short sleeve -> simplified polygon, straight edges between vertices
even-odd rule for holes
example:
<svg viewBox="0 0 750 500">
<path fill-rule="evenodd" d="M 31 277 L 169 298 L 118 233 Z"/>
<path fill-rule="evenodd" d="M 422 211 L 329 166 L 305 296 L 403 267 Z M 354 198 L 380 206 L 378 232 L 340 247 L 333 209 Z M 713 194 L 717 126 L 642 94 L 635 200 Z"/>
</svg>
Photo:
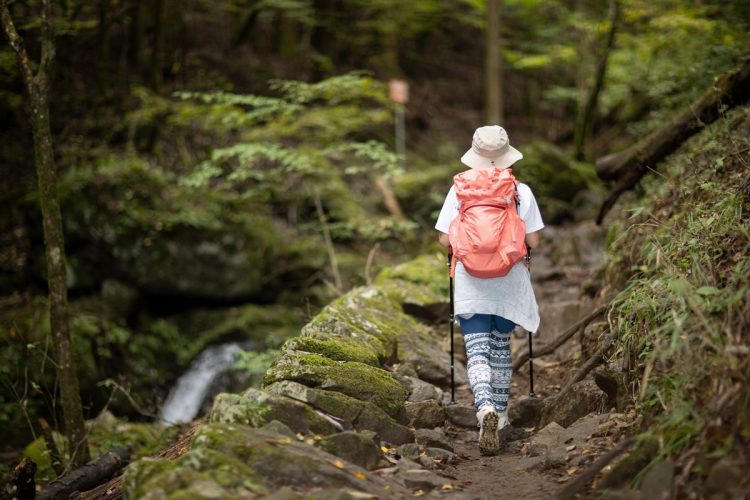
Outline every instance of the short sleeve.
<svg viewBox="0 0 750 500">
<path fill-rule="evenodd" d="M 454 186 L 452 186 L 445 198 L 444 203 L 437 220 L 435 227 L 438 231 L 448 234 L 449 232 L 450 225 L 454 218 L 458 215 L 459 205 Z"/>
<path fill-rule="evenodd" d="M 541 230 L 544 226 L 541 214 L 532 191 L 526 184 L 519 184 L 518 187 L 521 200 L 520 213 L 525 222 L 527 234 Z"/>
</svg>

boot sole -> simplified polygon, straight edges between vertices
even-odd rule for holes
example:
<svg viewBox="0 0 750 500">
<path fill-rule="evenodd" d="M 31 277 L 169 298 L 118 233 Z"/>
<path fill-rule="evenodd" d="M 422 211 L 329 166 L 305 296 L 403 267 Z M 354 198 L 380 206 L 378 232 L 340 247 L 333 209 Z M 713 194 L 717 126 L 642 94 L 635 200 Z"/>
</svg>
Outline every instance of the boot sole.
<svg viewBox="0 0 750 500">
<path fill-rule="evenodd" d="M 497 454 L 499 450 L 499 442 L 497 436 L 497 428 L 499 420 L 497 413 L 491 412 L 483 417 L 481 436 L 480 435 L 479 443 L 480 455 L 489 456 Z"/>
</svg>

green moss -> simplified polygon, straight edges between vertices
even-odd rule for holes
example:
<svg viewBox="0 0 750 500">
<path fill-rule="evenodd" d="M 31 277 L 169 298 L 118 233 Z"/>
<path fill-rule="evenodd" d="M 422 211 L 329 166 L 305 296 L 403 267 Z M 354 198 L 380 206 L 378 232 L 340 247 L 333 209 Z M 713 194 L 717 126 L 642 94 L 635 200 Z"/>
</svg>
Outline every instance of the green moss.
<svg viewBox="0 0 750 500">
<path fill-rule="evenodd" d="M 320 354 L 332 360 L 345 361 L 355 361 L 375 366 L 379 365 L 377 353 L 366 344 L 357 343 L 356 341 L 345 338 L 332 339 L 331 340 L 306 336 L 292 338 L 284 344 L 284 349 L 298 351 Z"/>
<path fill-rule="evenodd" d="M 329 434 L 337 430 L 327 419 L 317 414 L 310 406 L 292 399 L 251 388 L 247 390 L 242 395 L 223 393 L 217 396 L 207 418 L 208 422 L 236 423 L 253 427 L 260 427 L 274 420 L 282 422 L 296 432 L 302 433 Z"/>
<path fill-rule="evenodd" d="M 134 463 L 126 469 L 123 481 L 124 498 L 128 499 L 153 498 L 167 498 L 171 500 L 194 498 L 238 497 L 240 496 L 262 494 L 267 492 L 261 480 L 253 470 L 235 456 L 206 448 L 195 448 L 176 459 L 143 459 Z"/>
<path fill-rule="evenodd" d="M 263 384 L 268 385 L 278 381 L 290 380 L 314 387 L 322 386 L 329 390 L 334 390 L 364 401 L 369 401 L 382 408 L 391 416 L 396 417 L 403 414 L 406 389 L 385 370 L 357 362 L 337 362 L 319 355 L 294 353 L 287 352 L 283 354 L 266 373 Z"/>
<path fill-rule="evenodd" d="M 403 281 L 426 287 L 433 294 L 438 297 L 447 297 L 449 292 L 449 286 L 447 262 L 447 255 L 437 253 L 429 255 L 425 255 L 396 266 L 384 269 L 379 273 L 375 281 L 376 285 L 393 286 L 393 282 Z"/>
</svg>

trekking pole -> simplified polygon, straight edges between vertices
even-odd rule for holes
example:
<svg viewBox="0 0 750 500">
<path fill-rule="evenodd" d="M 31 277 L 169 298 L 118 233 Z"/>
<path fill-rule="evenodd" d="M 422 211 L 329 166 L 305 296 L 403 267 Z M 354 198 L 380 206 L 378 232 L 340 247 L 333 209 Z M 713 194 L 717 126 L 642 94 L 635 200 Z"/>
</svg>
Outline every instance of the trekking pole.
<svg viewBox="0 0 750 500">
<path fill-rule="evenodd" d="M 533 377 L 533 360 L 532 333 L 527 331 L 528 337 L 529 363 L 529 380 L 530 386 L 529 397 L 532 398 L 536 397 L 534 390 Z M 525 258 L 527 268 L 530 273 L 531 253 L 531 249 L 527 244 L 527 254 Z"/>
<path fill-rule="evenodd" d="M 451 385 L 451 395 L 450 404 L 456 404 L 455 398 L 454 357 L 454 312 L 453 281 L 453 277 L 450 271 L 451 267 L 453 254 L 452 251 L 452 247 L 449 246 L 448 257 L 449 279 L 449 284 L 450 306 L 449 312 L 450 330 L 450 363 Z"/>
</svg>

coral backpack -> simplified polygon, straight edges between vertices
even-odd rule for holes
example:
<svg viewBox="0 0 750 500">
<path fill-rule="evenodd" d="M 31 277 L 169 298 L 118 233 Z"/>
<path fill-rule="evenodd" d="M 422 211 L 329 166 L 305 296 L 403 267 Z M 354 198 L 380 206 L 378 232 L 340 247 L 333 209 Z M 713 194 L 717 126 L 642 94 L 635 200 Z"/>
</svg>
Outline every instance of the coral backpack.
<svg viewBox="0 0 750 500">
<path fill-rule="evenodd" d="M 473 169 L 453 176 L 456 195 L 460 204 L 459 214 L 452 222 L 449 229 L 449 238 L 453 253 L 451 265 L 451 277 L 454 273 L 456 261 L 460 261 L 468 273 L 478 278 L 489 278 L 505 276 L 515 264 L 522 260 L 527 253 L 525 242 L 525 224 L 518 214 L 518 201 L 517 183 L 510 168 L 493 168 L 489 169 Z"/>
</svg>

